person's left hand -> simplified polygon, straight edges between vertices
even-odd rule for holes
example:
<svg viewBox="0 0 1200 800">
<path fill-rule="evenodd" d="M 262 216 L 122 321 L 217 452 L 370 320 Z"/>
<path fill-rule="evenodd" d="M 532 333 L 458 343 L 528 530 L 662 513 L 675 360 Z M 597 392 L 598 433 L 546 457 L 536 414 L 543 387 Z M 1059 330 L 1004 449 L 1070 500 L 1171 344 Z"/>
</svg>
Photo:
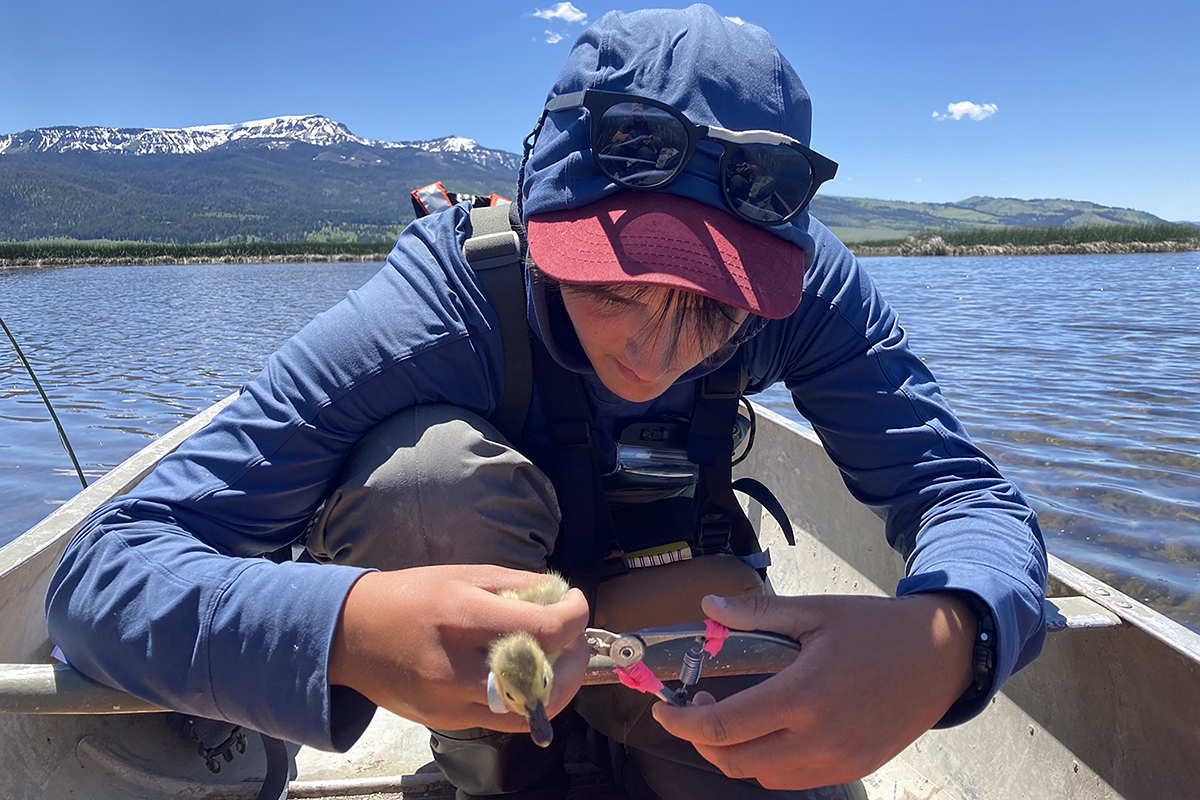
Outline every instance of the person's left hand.
<svg viewBox="0 0 1200 800">
<path fill-rule="evenodd" d="M 774 631 L 801 641 L 802 650 L 793 664 L 765 681 L 717 702 L 706 692 L 697 693 L 694 706 L 678 708 L 659 702 L 653 707 L 653 716 L 669 733 L 692 742 L 702 756 L 733 778 L 756 778 L 766 789 L 806 789 L 858 780 L 887 762 L 938 721 L 972 681 L 971 652 L 976 620 L 964 602 L 953 594 L 937 593 L 895 598 L 856 596 L 775 597 L 750 595 L 723 600 L 706 596 L 701 607 L 711 618 L 733 629 Z"/>
</svg>

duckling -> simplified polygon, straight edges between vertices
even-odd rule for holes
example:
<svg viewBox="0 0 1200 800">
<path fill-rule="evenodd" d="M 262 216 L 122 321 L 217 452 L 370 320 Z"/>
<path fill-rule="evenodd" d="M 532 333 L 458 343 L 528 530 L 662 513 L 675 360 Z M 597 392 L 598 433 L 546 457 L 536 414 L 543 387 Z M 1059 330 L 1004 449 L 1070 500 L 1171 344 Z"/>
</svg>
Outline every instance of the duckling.
<svg viewBox="0 0 1200 800">
<path fill-rule="evenodd" d="M 489 647 L 488 662 L 490 670 L 488 681 L 489 705 L 494 712 L 503 713 L 510 711 L 522 714 L 528 720 L 532 740 L 540 747 L 548 747 L 553 739 L 553 730 L 545 709 L 552 687 L 553 665 L 559 653 L 546 654 L 533 636 L 525 632 L 517 632 L 497 638 Z M 524 589 L 502 591 L 500 596 L 545 605 L 558 603 L 570 588 L 560 575 L 551 571 L 541 583 Z"/>
</svg>

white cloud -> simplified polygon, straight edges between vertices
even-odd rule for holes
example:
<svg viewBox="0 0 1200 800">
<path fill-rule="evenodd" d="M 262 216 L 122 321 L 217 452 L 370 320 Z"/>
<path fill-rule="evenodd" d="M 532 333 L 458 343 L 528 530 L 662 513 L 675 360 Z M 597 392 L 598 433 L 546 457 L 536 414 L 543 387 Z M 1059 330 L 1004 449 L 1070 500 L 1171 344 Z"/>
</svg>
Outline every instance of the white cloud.
<svg viewBox="0 0 1200 800">
<path fill-rule="evenodd" d="M 741 18 L 736 16 L 726 16 L 725 18 L 730 21 L 738 25 L 744 25 L 745 21 Z"/>
<path fill-rule="evenodd" d="M 555 44 L 563 40 L 565 36 L 548 30 L 544 32 L 546 37 L 545 42 L 548 44 Z"/>
<path fill-rule="evenodd" d="M 587 13 L 583 12 L 577 8 L 570 2 L 560 2 L 547 9 L 539 9 L 534 12 L 535 17 L 548 20 L 555 19 L 560 19 L 568 23 L 585 23 L 587 19 Z"/>
<path fill-rule="evenodd" d="M 992 103 L 978 104 L 968 101 L 947 104 L 947 113 L 933 112 L 932 117 L 938 121 L 949 119 L 960 120 L 967 116 L 972 120 L 978 121 L 988 118 L 998 111 L 998 106 Z"/>
</svg>

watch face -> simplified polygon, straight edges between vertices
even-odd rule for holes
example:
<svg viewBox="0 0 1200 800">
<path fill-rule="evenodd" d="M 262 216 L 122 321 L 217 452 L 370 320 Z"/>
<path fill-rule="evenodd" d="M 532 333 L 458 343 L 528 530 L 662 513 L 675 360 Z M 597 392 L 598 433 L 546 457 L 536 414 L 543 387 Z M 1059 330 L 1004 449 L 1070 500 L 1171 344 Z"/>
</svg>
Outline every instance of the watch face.
<svg viewBox="0 0 1200 800">
<path fill-rule="evenodd" d="M 976 640 L 973 653 L 974 667 L 974 689 L 979 693 L 986 693 L 991 687 L 995 666 L 996 643 L 994 620 L 990 612 L 982 603 L 978 603 Z"/>
</svg>

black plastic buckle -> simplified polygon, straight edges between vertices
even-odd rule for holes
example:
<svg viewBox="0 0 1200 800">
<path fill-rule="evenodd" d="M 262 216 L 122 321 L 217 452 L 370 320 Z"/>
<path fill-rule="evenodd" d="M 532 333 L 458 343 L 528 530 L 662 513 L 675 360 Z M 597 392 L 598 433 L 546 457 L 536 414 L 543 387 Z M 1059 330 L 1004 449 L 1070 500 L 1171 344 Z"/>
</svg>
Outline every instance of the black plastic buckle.
<svg viewBox="0 0 1200 800">
<path fill-rule="evenodd" d="M 735 371 L 719 370 L 704 377 L 701 382 L 700 393 L 702 398 L 709 399 L 738 399 L 741 395 L 740 375 Z"/>
<path fill-rule="evenodd" d="M 726 513 L 706 514 L 700 521 L 696 550 L 698 555 L 705 555 L 722 552 L 727 549 L 732 535 L 732 521 Z"/>
<path fill-rule="evenodd" d="M 620 554 L 616 556 L 607 558 L 602 563 L 600 573 L 600 579 L 601 581 L 627 574 L 631 571 Z"/>
</svg>

